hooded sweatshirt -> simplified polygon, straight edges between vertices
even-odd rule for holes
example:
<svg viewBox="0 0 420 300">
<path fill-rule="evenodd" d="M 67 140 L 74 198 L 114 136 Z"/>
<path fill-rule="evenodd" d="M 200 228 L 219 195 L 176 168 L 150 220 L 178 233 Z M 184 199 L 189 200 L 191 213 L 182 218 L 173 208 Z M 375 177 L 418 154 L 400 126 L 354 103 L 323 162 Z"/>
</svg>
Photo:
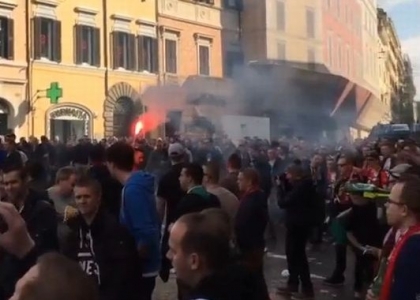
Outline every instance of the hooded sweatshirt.
<svg viewBox="0 0 420 300">
<path fill-rule="evenodd" d="M 142 171 L 138 171 L 132 173 L 125 185 L 122 192 L 122 200 L 120 212 L 120 221 L 129 231 L 134 238 L 138 247 L 146 246 L 148 255 L 142 262 L 142 271 L 143 277 L 150 277 L 157 276 L 160 268 L 160 251 L 159 247 L 160 239 L 160 222 L 156 208 L 154 191 L 155 179 L 151 174 Z"/>
</svg>

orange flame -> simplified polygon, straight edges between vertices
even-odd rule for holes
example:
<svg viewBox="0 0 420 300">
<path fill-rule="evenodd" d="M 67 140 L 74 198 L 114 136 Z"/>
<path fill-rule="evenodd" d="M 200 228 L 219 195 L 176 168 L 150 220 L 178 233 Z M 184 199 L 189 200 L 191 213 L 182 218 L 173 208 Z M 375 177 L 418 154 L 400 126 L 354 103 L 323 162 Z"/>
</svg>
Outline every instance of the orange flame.
<svg viewBox="0 0 420 300">
<path fill-rule="evenodd" d="M 135 125 L 134 133 L 135 135 L 139 135 L 142 130 L 143 130 L 144 126 L 143 122 L 141 121 L 143 120 L 138 120 Z"/>
<path fill-rule="evenodd" d="M 164 111 L 149 111 L 144 113 L 135 120 L 133 124 L 132 131 L 135 136 L 142 135 L 144 135 L 153 131 L 159 128 L 159 126 L 165 123 L 165 115 Z"/>
</svg>

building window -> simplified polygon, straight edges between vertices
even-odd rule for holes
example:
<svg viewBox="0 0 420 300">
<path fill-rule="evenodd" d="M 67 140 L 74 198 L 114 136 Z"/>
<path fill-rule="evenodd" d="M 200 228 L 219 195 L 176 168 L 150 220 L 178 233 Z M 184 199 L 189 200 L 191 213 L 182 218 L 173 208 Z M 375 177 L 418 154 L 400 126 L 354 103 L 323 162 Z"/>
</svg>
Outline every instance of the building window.
<svg viewBox="0 0 420 300">
<path fill-rule="evenodd" d="M 309 8 L 307 8 L 306 11 L 306 23 L 307 37 L 310 38 L 315 38 L 315 13 L 313 9 Z"/>
<path fill-rule="evenodd" d="M 177 59 L 178 53 L 177 40 L 171 39 L 165 39 L 165 72 L 168 73 L 177 74 L 177 69 L 178 57 Z"/>
<path fill-rule="evenodd" d="M 156 38 L 148 36 L 141 36 L 141 35 L 137 37 L 138 61 L 138 71 L 145 71 L 151 73 L 158 73 L 158 43 Z"/>
<path fill-rule="evenodd" d="M 278 0 L 276 3 L 276 18 L 277 30 L 281 31 L 285 31 L 286 24 L 285 15 L 285 3 L 282 1 Z"/>
<path fill-rule="evenodd" d="M 333 44 L 332 37 L 330 34 L 328 37 L 328 61 L 330 66 L 333 66 Z"/>
<path fill-rule="evenodd" d="M 224 7 L 234 9 L 241 10 L 243 5 L 242 0 L 224 0 Z"/>
<path fill-rule="evenodd" d="M 341 72 L 342 68 L 342 51 L 341 40 L 338 40 L 337 45 L 337 55 L 338 53 L 337 59 L 338 63 L 338 67 Z"/>
<path fill-rule="evenodd" d="M 346 51 L 346 53 L 347 71 L 348 74 L 351 75 L 351 58 L 349 46 L 347 46 Z"/>
<path fill-rule="evenodd" d="M 225 68 L 224 72 L 225 76 L 230 77 L 231 77 L 235 74 L 235 70 L 239 67 L 241 67 L 244 63 L 244 56 L 242 52 L 240 51 L 228 51 L 225 56 Z"/>
<path fill-rule="evenodd" d="M 345 23 L 347 24 L 351 23 L 349 21 L 349 8 L 346 4 L 345 7 Z"/>
<path fill-rule="evenodd" d="M 11 60 L 15 59 L 14 58 L 14 21 L 15 20 L 0 16 L 0 58 Z"/>
<path fill-rule="evenodd" d="M 199 71 L 199 75 L 209 76 L 210 74 L 210 46 L 208 45 L 199 45 L 198 47 L 198 51 Z"/>
<path fill-rule="evenodd" d="M 127 70 L 134 71 L 137 69 L 136 62 L 136 55 L 135 38 L 135 34 L 130 34 L 126 32 L 115 31 L 112 33 L 113 55 L 113 68 L 116 69 L 122 68 Z"/>
<path fill-rule="evenodd" d="M 75 56 L 75 64 L 86 64 L 99 67 L 100 65 L 100 30 L 94 27 L 85 25 L 74 25 L 76 43 L 75 48 L 76 51 Z"/>
<path fill-rule="evenodd" d="M 311 70 L 314 70 L 316 66 L 316 52 L 314 48 L 309 48 L 307 52 L 308 60 L 308 65 Z"/>
<path fill-rule="evenodd" d="M 34 58 L 37 59 L 45 58 L 57 62 L 61 62 L 61 22 L 56 20 L 40 17 L 36 17 L 33 19 L 34 31 Z"/>
<path fill-rule="evenodd" d="M 342 16 L 341 15 L 340 2 L 340 0 L 337 0 L 336 2 L 337 16 L 338 17 Z"/>
<path fill-rule="evenodd" d="M 277 43 L 277 59 L 280 60 L 285 61 L 286 59 L 286 43 L 281 41 Z"/>
</svg>

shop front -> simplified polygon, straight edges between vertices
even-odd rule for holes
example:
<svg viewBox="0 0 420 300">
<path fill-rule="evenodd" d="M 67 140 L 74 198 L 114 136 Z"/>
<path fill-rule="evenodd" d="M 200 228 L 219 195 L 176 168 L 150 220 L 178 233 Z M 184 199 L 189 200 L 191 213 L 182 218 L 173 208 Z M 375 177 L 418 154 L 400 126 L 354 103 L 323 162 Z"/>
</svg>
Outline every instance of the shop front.
<svg viewBox="0 0 420 300">
<path fill-rule="evenodd" d="M 63 104 L 56 105 L 49 109 L 46 114 L 46 135 L 50 138 L 58 141 L 65 142 L 72 140 L 77 140 L 84 137 L 92 138 L 93 126 L 93 115 L 89 109 L 78 104 L 63 103 Z"/>
</svg>

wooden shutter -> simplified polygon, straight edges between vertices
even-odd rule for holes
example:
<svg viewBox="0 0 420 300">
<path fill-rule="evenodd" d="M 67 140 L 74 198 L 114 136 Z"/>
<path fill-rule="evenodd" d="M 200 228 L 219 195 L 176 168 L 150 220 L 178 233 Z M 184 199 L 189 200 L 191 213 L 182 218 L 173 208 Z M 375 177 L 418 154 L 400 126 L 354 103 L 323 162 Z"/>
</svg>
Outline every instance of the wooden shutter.
<svg viewBox="0 0 420 300">
<path fill-rule="evenodd" d="M 53 23 L 52 41 L 53 45 L 53 55 L 52 60 L 56 62 L 61 62 L 61 50 L 62 52 L 61 45 L 61 21 L 54 20 Z"/>
<path fill-rule="evenodd" d="M 136 56 L 136 38 L 134 34 L 128 34 L 128 49 L 124 49 L 127 51 L 128 58 L 128 62 L 127 69 L 135 71 L 137 68 L 136 63 L 137 65 Z"/>
<path fill-rule="evenodd" d="M 75 64 L 80 64 L 83 62 L 83 58 L 82 54 L 83 50 L 83 45 L 82 34 L 83 26 L 79 25 L 75 25 L 74 28 L 74 37 L 75 45 L 74 50 L 75 48 L 75 54 L 74 56 L 75 60 Z"/>
<path fill-rule="evenodd" d="M 199 46 L 199 74 L 202 75 L 209 75 L 210 70 L 209 69 L 210 61 L 209 63 L 210 55 L 210 47 L 206 46 Z"/>
<path fill-rule="evenodd" d="M 7 45 L 7 59 L 12 60 L 14 59 L 14 20 L 12 19 L 7 19 L 7 36 L 8 40 Z"/>
<path fill-rule="evenodd" d="M 153 39 L 152 40 L 152 51 L 151 55 L 152 63 L 152 70 L 150 70 L 154 73 L 159 73 L 159 53 L 158 44 L 158 40 L 159 39 L 155 38 Z"/>
<path fill-rule="evenodd" d="M 100 44 L 101 46 L 100 39 L 100 29 L 98 28 L 93 28 L 93 44 L 92 42 L 93 50 L 92 48 L 93 54 L 93 62 L 94 66 L 99 67 L 101 66 L 101 49 Z"/>
<path fill-rule="evenodd" d="M 35 17 L 32 19 L 33 25 L 33 45 L 34 45 L 32 54 L 34 59 L 40 59 L 41 57 L 41 18 L 37 17 Z"/>
<path fill-rule="evenodd" d="M 119 34 L 121 33 L 117 32 L 113 32 L 111 33 L 112 49 L 112 68 L 115 69 L 119 68 Z"/>
<path fill-rule="evenodd" d="M 144 51 L 144 37 L 142 36 L 137 36 L 137 70 L 139 71 L 143 71 L 145 67 L 144 61 L 145 55 L 146 54 Z"/>
<path fill-rule="evenodd" d="M 165 50 L 164 48 L 165 54 L 165 72 L 168 73 L 172 73 L 175 71 L 173 70 L 172 69 L 172 60 L 171 62 L 172 55 L 171 51 L 172 49 L 171 44 L 171 40 L 165 39 Z"/>
</svg>

